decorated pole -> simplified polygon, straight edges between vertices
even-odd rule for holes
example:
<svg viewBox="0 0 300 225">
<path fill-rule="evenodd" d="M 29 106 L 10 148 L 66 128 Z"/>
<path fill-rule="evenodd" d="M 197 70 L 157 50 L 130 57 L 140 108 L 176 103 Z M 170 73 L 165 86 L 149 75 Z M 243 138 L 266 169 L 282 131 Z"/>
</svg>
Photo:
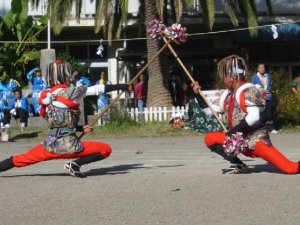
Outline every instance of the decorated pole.
<svg viewBox="0 0 300 225">
<path fill-rule="evenodd" d="M 192 76 L 187 69 L 173 48 L 169 43 L 169 39 L 168 41 L 165 37 L 163 39 L 165 43 L 168 43 L 168 47 L 171 52 L 172 53 L 179 64 L 191 81 L 193 83 L 195 83 L 195 81 Z M 207 99 L 201 90 L 198 90 L 198 92 L 200 95 L 205 101 L 209 107 L 215 117 L 219 123 L 222 127 L 225 132 L 227 131 L 226 127 L 225 126 L 216 113 L 211 104 Z"/>
<path fill-rule="evenodd" d="M 169 49 L 174 56 L 177 61 L 191 81 L 193 83 L 195 83 L 195 81 L 187 69 L 170 44 L 170 40 L 171 40 L 178 44 L 181 43 L 185 43 L 187 40 L 187 35 L 186 28 L 181 26 L 181 24 L 175 23 L 168 27 L 162 23 L 162 21 L 154 19 L 148 24 L 147 31 L 150 36 L 154 39 L 163 39 L 166 45 L 167 44 Z M 212 106 L 205 96 L 201 90 L 198 91 L 200 95 L 205 101 L 211 110 L 213 114 L 219 123 L 222 127 L 224 131 L 228 131 L 227 130 L 223 123 L 217 115 Z"/>
<path fill-rule="evenodd" d="M 132 85 L 138 78 L 148 67 L 160 54 L 168 45 L 171 41 L 172 40 L 167 40 L 167 41 L 160 49 L 147 63 L 136 75 L 128 84 L 128 85 Z M 89 125 L 93 127 L 98 121 L 108 110 L 121 96 L 123 93 L 123 91 L 121 91 L 117 96 L 117 97 L 112 100 L 97 117 L 91 124 L 92 125 Z M 79 136 L 79 140 L 80 139 L 83 137 L 85 133 L 84 132 Z"/>
</svg>

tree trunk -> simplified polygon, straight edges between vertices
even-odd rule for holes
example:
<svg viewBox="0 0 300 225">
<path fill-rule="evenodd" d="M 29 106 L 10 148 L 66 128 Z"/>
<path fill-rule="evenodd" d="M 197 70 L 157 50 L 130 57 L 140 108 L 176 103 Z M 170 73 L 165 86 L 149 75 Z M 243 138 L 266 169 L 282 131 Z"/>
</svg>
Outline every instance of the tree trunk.
<svg viewBox="0 0 300 225">
<path fill-rule="evenodd" d="M 155 107 L 164 106 L 171 106 L 172 102 L 170 93 L 168 89 L 168 72 L 166 62 L 166 57 L 165 52 L 162 52 L 161 56 L 159 57 L 149 66 L 148 71 L 149 78 L 148 83 L 147 107 L 151 106 L 152 107 L 157 106 Z M 145 0 L 145 18 L 146 26 L 151 20 L 155 18 L 154 15 L 156 14 L 155 10 L 156 6 L 154 0 Z M 153 39 L 147 38 L 147 54 L 148 60 L 151 59 L 154 54 L 159 50 L 160 46 L 159 41 Z"/>
</svg>

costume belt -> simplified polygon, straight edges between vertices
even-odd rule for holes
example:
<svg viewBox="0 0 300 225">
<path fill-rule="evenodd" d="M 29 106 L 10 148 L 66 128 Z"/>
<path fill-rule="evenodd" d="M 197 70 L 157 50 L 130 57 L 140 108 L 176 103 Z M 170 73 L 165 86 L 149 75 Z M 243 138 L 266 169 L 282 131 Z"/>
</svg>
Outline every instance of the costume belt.
<svg viewBox="0 0 300 225">
<path fill-rule="evenodd" d="M 61 137 L 71 135 L 76 133 L 75 129 L 67 128 L 51 128 L 50 135 L 51 136 L 57 137 Z"/>
</svg>

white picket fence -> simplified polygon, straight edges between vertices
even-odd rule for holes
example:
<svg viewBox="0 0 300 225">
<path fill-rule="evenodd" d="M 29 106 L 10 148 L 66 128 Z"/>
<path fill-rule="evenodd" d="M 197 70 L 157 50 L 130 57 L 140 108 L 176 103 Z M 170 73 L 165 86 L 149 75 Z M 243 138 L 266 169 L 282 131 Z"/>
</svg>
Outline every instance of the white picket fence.
<svg viewBox="0 0 300 225">
<path fill-rule="evenodd" d="M 179 113 L 184 114 L 188 112 L 188 106 L 184 107 L 173 107 L 169 108 L 165 107 L 152 107 L 146 108 L 145 107 L 144 112 L 139 112 L 138 108 L 127 108 L 127 112 L 132 120 L 139 121 L 151 122 L 152 121 L 168 121 L 170 120 L 172 115 Z M 207 91 L 203 91 L 203 92 L 210 102 L 217 105 L 223 90 L 211 90 Z M 105 125 L 109 120 L 109 115 L 108 117 L 99 119 L 98 121 L 98 125 L 101 126 Z M 98 116 L 98 112 L 94 114 Z M 221 114 L 219 117 L 222 118 Z"/>
<path fill-rule="evenodd" d="M 143 120 L 143 121 L 147 122 L 158 121 L 166 121 L 170 120 L 172 115 L 179 113 L 184 114 L 188 111 L 188 107 L 174 107 L 170 108 L 164 107 L 150 107 L 148 108 L 144 108 L 144 111 L 142 112 L 139 111 L 138 108 L 127 108 L 127 112 L 130 116 L 132 120 L 139 121 Z"/>
</svg>

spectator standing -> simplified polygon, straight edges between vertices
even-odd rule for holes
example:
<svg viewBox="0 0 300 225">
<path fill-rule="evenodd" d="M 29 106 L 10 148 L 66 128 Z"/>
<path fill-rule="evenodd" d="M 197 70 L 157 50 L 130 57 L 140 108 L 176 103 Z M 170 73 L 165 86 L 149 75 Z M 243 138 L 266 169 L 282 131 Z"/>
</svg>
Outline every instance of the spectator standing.
<svg viewBox="0 0 300 225">
<path fill-rule="evenodd" d="M 135 87 L 135 90 L 134 90 L 137 101 L 137 104 L 139 112 L 143 112 L 145 107 L 146 107 L 147 95 L 147 85 L 145 79 L 145 75 L 143 74 L 142 73 L 139 77 L 139 81 Z"/>
<path fill-rule="evenodd" d="M 300 94 L 300 75 L 294 79 L 292 83 L 292 92 L 298 95 Z"/>
<path fill-rule="evenodd" d="M 27 75 L 26 75 L 28 80 L 31 84 L 32 90 L 32 103 L 34 107 L 34 110 L 35 114 L 38 114 L 41 107 L 38 103 L 38 96 L 41 91 L 47 89 L 47 85 L 45 81 L 42 76 L 40 68 L 36 67 L 27 73 Z"/>
<path fill-rule="evenodd" d="M 179 97 L 180 87 L 176 78 L 176 74 L 173 72 L 169 75 L 171 75 L 171 78 L 169 82 L 169 89 L 171 94 L 173 105 L 174 106 L 176 107 L 180 105 L 180 101 Z"/>
<path fill-rule="evenodd" d="M 110 84 L 112 83 L 108 80 L 106 75 L 105 72 L 102 71 L 100 74 L 99 79 L 96 83 L 97 84 Z"/>
<path fill-rule="evenodd" d="M 277 133 L 273 125 L 273 121 L 272 104 L 272 96 L 271 92 L 272 88 L 272 79 L 271 74 L 266 72 L 265 65 L 266 64 L 258 64 L 257 71 L 257 73 L 253 75 L 253 76 L 251 81 L 265 97 L 265 119 L 268 132 Z"/>
</svg>

